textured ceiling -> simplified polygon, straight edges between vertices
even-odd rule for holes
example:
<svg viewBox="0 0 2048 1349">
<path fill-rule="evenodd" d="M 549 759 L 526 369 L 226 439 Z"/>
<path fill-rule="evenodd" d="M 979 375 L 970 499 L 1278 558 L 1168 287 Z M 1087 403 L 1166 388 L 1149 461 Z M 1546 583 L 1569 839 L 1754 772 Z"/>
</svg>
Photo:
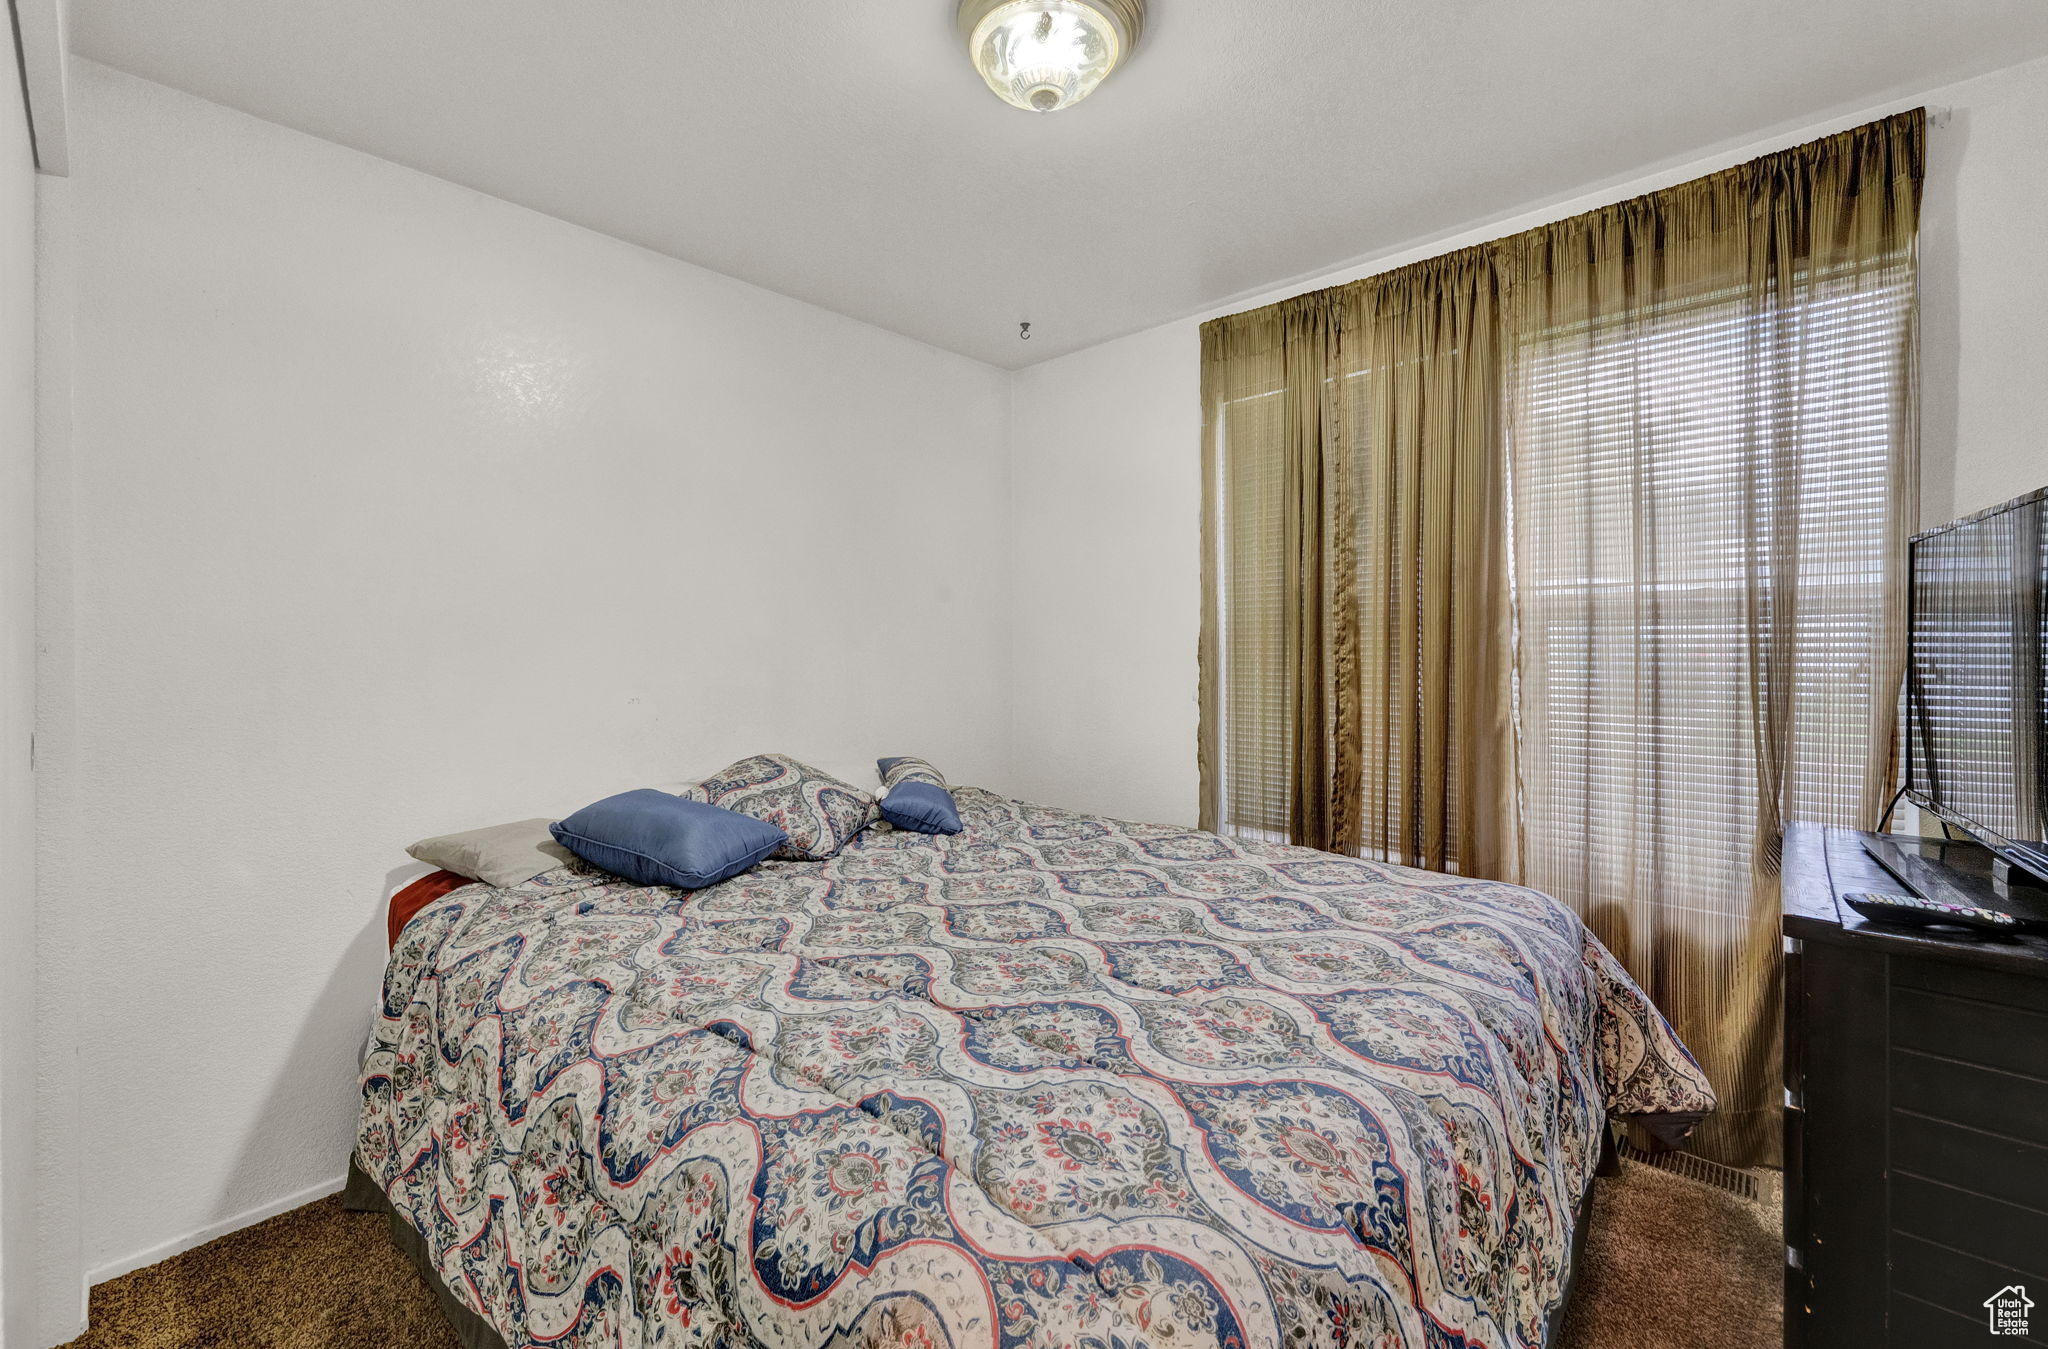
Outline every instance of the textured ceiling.
<svg viewBox="0 0 2048 1349">
<path fill-rule="evenodd" d="M 2048 2 L 2020 0 L 1155 0 L 1136 57 L 1088 101 L 1051 117 L 1019 112 L 990 95 L 959 50 L 950 0 L 546 0 L 353 0 L 346 4 L 236 0 L 73 0 L 73 50 L 116 67 L 1001 366 L 1023 365 L 1582 188 L 2048 52 Z"/>
</svg>

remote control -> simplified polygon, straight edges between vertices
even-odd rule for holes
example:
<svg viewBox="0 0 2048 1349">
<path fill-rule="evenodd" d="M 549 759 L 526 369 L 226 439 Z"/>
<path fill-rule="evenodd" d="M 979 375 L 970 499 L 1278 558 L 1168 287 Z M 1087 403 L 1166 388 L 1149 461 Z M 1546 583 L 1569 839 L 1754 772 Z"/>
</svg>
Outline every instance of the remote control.
<svg viewBox="0 0 2048 1349">
<path fill-rule="evenodd" d="M 1843 901 L 1860 914 L 1874 921 L 1920 926 L 1935 924 L 1950 924 L 1987 931 L 2012 932 L 2019 928 L 2019 920 L 2008 914 L 1984 908 L 1941 902 L 1908 895 L 1860 892 L 1843 894 Z"/>
</svg>

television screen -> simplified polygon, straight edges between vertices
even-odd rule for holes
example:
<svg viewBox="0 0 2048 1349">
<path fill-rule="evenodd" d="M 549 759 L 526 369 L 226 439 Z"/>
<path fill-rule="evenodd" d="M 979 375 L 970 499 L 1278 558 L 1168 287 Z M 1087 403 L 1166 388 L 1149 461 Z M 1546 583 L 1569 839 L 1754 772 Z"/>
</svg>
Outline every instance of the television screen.
<svg viewBox="0 0 2048 1349">
<path fill-rule="evenodd" d="M 2048 728 L 2048 678 L 2044 676 L 2044 651 L 2048 646 L 2048 488 L 1916 537 L 1912 543 L 1911 645 L 1907 697 L 1908 737 L 1907 798 L 2033 872 L 2048 873 L 2048 752 L 2044 752 L 2044 728 Z"/>
</svg>

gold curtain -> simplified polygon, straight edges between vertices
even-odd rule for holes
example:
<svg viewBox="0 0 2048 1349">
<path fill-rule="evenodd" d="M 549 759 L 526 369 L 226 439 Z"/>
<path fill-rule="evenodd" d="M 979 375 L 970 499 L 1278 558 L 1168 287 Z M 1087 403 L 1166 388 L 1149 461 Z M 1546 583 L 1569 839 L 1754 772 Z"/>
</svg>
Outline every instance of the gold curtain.
<svg viewBox="0 0 2048 1349">
<path fill-rule="evenodd" d="M 1364 425 L 1354 462 L 1360 622 L 1365 636 L 1359 681 L 1364 851 L 1407 864 L 1490 877 L 1512 876 L 1515 869 L 1516 746 L 1511 730 L 1511 624 L 1506 570 L 1499 385 L 1502 276 L 1491 249 L 1470 249 L 1370 279 L 1356 289 L 1363 320 L 1362 362 L 1351 382 L 1355 419 Z"/>
<path fill-rule="evenodd" d="M 1698 1150 L 1736 1162 L 1774 1161 L 1778 1150 L 1778 845 L 1789 817 L 1871 828 L 1893 779 L 1896 696 L 1903 675 L 1904 545 L 1916 493 L 1914 271 L 1924 118 L 1913 112 L 1523 235 L 1502 245 L 1514 283 L 1506 375 L 1523 731 L 1525 882 L 1572 903 L 1669 1016 L 1720 1090 L 1722 1105 L 1694 1141 Z"/>
<path fill-rule="evenodd" d="M 1202 641 L 1204 826 L 1427 866 L 1499 874 L 1512 856 L 1512 757 L 1498 391 L 1499 280 L 1489 252 L 1474 250 L 1205 325 L 1205 621 Z"/>
<path fill-rule="evenodd" d="M 1205 827 L 1533 884 L 1572 904 L 1658 1001 L 1716 1082 L 1724 1107 L 1699 1135 L 1700 1150 L 1741 1164 L 1776 1158 L 1777 847 L 1784 819 L 1870 825 L 1893 778 L 1896 691 L 1903 668 L 1904 542 L 1916 495 L 1915 263 L 1925 118 L 1918 110 L 1518 236 L 1204 325 L 1205 517 L 1201 768 Z"/>
</svg>

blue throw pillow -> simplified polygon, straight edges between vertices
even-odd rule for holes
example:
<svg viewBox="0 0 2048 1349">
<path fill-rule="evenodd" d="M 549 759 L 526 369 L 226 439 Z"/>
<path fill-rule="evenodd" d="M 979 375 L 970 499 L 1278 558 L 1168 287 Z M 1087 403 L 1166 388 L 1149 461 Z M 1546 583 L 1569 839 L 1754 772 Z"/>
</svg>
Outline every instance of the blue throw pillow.
<svg viewBox="0 0 2048 1349">
<path fill-rule="evenodd" d="M 926 782 L 912 781 L 894 788 L 880 802 L 880 812 L 884 819 L 901 829 L 931 834 L 956 834 L 962 827 L 954 800 L 948 790 Z"/>
<path fill-rule="evenodd" d="M 887 791 L 879 806 L 884 819 L 901 829 L 925 833 L 955 834 L 963 829 L 956 806 L 943 776 L 925 760 L 906 756 L 879 759 L 876 767 Z"/>
<path fill-rule="evenodd" d="M 652 789 L 638 789 L 603 799 L 550 826 L 550 834 L 563 846 L 601 869 L 642 884 L 699 890 L 748 869 L 788 841 L 785 833 L 775 826 L 749 816 Z"/>
</svg>

